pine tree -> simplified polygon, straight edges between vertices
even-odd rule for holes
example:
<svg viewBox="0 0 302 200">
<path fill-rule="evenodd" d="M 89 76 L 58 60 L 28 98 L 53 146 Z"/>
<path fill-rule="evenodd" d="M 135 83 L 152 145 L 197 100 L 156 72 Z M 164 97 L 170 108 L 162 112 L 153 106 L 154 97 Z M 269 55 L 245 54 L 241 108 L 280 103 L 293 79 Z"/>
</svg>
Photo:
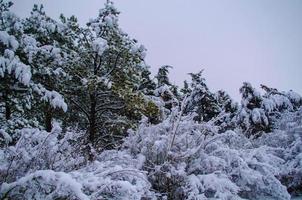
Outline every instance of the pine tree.
<svg viewBox="0 0 302 200">
<path fill-rule="evenodd" d="M 195 120 L 200 122 L 203 121 L 208 121 L 214 117 L 216 117 L 220 111 L 218 105 L 217 101 L 215 98 L 214 94 L 210 92 L 205 82 L 205 80 L 202 76 L 203 69 L 201 71 L 195 74 L 194 73 L 190 73 L 192 80 L 191 86 L 192 90 L 188 98 L 188 102 L 185 113 L 190 113 L 194 112 L 198 115 L 195 118 Z"/>
<path fill-rule="evenodd" d="M 222 132 L 224 132 L 231 129 L 234 129 L 236 125 L 235 120 L 233 120 L 236 115 L 238 111 L 238 104 L 234 102 L 228 94 L 225 91 L 221 90 L 220 90 L 215 93 L 215 98 L 217 101 L 218 105 L 220 109 L 220 112 L 217 117 L 215 124 L 216 125 L 219 127 L 219 131 Z"/>
<path fill-rule="evenodd" d="M 0 15 L 1 19 L 0 24 L 1 29 L 0 36 L 1 57 L 0 58 L 0 74 L 1 104 L 4 105 L 5 118 L 6 120 L 1 122 L 3 126 L 9 129 L 20 128 L 31 125 L 38 126 L 38 122 L 35 115 L 29 115 L 33 112 L 38 113 L 39 109 L 32 105 L 36 103 L 37 105 L 47 103 L 50 107 L 63 109 L 65 111 L 67 110 L 67 106 L 62 97 L 57 91 L 46 89 L 42 80 L 44 78 L 38 79 L 36 78 L 37 64 L 32 61 L 40 53 L 38 50 L 36 38 L 27 33 L 25 20 L 22 20 L 9 10 L 12 3 L 4 3 L 2 0 L 0 3 L 1 11 Z M 50 64 L 46 62 L 44 63 L 38 63 L 40 69 Z M 14 134 L 16 131 L 12 131 Z"/>
<path fill-rule="evenodd" d="M 168 73 L 169 75 L 169 69 L 171 69 L 174 67 L 167 65 L 163 65 L 165 66 L 161 66 L 158 71 L 157 75 L 155 77 L 157 80 L 157 87 L 160 87 L 165 85 L 170 86 L 171 84 L 169 80 Z"/>
<path fill-rule="evenodd" d="M 270 130 L 277 128 L 276 124 L 283 115 L 284 114 L 288 112 L 293 112 L 298 110 L 302 104 L 300 103 L 301 101 L 301 96 L 296 93 L 292 91 L 286 92 L 281 92 L 274 88 L 271 88 L 262 84 L 261 87 L 265 92 L 263 96 L 262 107 L 265 111 L 268 117 L 269 122 L 270 126 Z"/>
<path fill-rule="evenodd" d="M 151 73 L 147 67 L 145 67 L 142 72 L 141 76 L 142 80 L 141 78 L 139 85 L 138 90 L 143 92 L 144 94 L 149 95 L 154 95 L 154 91 L 156 88 L 156 83 L 152 80 L 150 78 Z"/>
<path fill-rule="evenodd" d="M 34 39 L 34 43 L 29 43 L 30 48 L 26 49 L 26 60 L 33 70 L 33 81 L 40 83 L 43 87 L 40 86 L 36 87 L 40 90 L 47 90 L 46 94 L 52 96 L 55 98 L 64 98 L 60 95 L 63 85 L 63 80 L 69 75 L 64 71 L 65 65 L 68 61 L 68 52 L 66 48 L 61 48 L 61 44 L 65 37 L 65 31 L 66 27 L 47 16 L 44 11 L 42 5 L 40 6 L 34 5 L 34 7 L 29 18 L 24 21 L 24 32 L 27 36 L 27 40 Z M 56 107 L 63 107 L 63 109 L 66 113 L 67 107 L 64 105 L 51 105 L 51 102 L 47 101 L 41 104 L 38 100 L 35 104 L 38 112 L 32 112 L 31 114 L 35 116 L 40 116 L 40 121 L 44 121 L 45 127 L 48 132 L 50 132 L 52 128 L 52 122 Z M 40 110 L 43 110 L 43 116 L 40 115 Z"/>
<path fill-rule="evenodd" d="M 4 108 L 5 115 L 5 119 L 8 120 L 12 119 L 12 115 L 23 111 L 23 104 L 29 106 L 28 99 L 28 93 L 31 77 L 32 76 L 31 72 L 30 67 L 20 60 L 19 53 L 22 50 L 20 46 L 20 42 L 22 37 L 22 24 L 21 20 L 10 11 L 10 7 L 13 5 L 12 2 L 8 2 L 0 1 L 0 44 L 0 77 L 1 85 L 0 83 L 1 94 L 0 98 Z"/>
<path fill-rule="evenodd" d="M 237 117 L 238 121 L 238 123 L 241 127 L 246 135 L 250 137 L 251 136 L 257 136 L 263 132 L 269 132 L 270 130 L 270 122 L 267 114 L 263 108 L 262 106 L 263 100 L 263 98 L 259 92 L 254 88 L 252 86 L 250 83 L 244 82 L 242 87 L 240 88 L 240 92 L 242 96 L 241 105 L 241 107 Z"/>
<path fill-rule="evenodd" d="M 111 148 L 118 144 L 124 134 L 129 126 L 128 119 L 138 120 L 140 113 L 137 113 L 138 107 L 129 107 L 130 103 L 134 103 L 133 100 L 138 100 L 137 92 L 144 89 L 140 83 L 143 72 L 145 78 L 147 77 L 145 63 L 144 65 L 145 48 L 137 43 L 137 41 L 132 39 L 118 27 L 118 17 L 119 13 L 110 0 L 105 4 L 105 8 L 101 9 L 97 18 L 91 20 L 87 23 L 87 27 L 75 27 L 77 46 L 77 56 L 72 64 L 72 78 L 70 82 L 69 100 L 73 109 L 80 111 L 81 118 L 80 125 L 84 128 L 88 127 L 88 141 L 93 144 L 97 144 L 102 148 Z"/>
<path fill-rule="evenodd" d="M 191 88 L 190 88 L 188 83 L 185 79 L 183 88 L 180 89 L 182 90 L 180 90 L 183 96 L 188 95 L 192 92 Z"/>
<path fill-rule="evenodd" d="M 218 104 L 222 111 L 223 109 L 225 112 L 234 113 L 236 112 L 238 108 L 237 105 L 229 95 L 226 91 L 220 90 L 218 91 L 217 92 L 215 96 L 217 100 Z"/>
<path fill-rule="evenodd" d="M 176 86 L 171 84 L 168 76 L 169 74 L 169 69 L 172 69 L 172 67 L 168 65 L 163 65 L 165 66 L 160 67 L 156 76 L 155 77 L 157 81 L 157 86 L 155 92 L 155 96 L 159 98 L 161 103 L 160 107 L 162 107 L 163 116 L 168 115 L 174 106 L 178 105 L 178 96 L 181 96 L 178 94 L 178 90 Z"/>
</svg>

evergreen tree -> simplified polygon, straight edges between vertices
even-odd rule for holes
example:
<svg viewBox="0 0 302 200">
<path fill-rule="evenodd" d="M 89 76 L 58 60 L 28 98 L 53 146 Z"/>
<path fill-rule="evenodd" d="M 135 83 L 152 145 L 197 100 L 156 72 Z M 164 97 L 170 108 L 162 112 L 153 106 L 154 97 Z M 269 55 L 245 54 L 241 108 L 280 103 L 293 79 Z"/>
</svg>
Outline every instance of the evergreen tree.
<svg viewBox="0 0 302 200">
<path fill-rule="evenodd" d="M 168 65 L 163 65 L 165 66 L 160 67 L 156 76 L 155 77 L 157 81 L 157 85 L 155 93 L 155 96 L 159 97 L 160 101 L 161 102 L 159 106 L 162 107 L 163 117 L 164 119 L 166 114 L 169 114 L 171 110 L 174 106 L 178 105 L 178 100 L 177 96 L 179 96 L 177 87 L 171 84 L 168 77 L 169 73 L 169 69 L 172 69 L 172 67 Z"/>
<path fill-rule="evenodd" d="M 299 103 L 301 100 L 301 96 L 296 93 L 292 91 L 286 92 L 281 92 L 274 88 L 271 88 L 262 84 L 261 87 L 265 92 L 263 96 L 262 107 L 265 111 L 268 117 L 270 126 L 270 130 L 271 130 L 279 127 L 274 127 L 276 126 L 276 122 L 282 117 L 282 115 L 288 112 L 293 112 L 297 110 L 302 105 Z"/>
<path fill-rule="evenodd" d="M 181 98 L 181 94 L 180 94 L 178 86 L 173 84 L 174 85 L 171 85 L 170 89 L 176 99 L 180 100 Z"/>
<path fill-rule="evenodd" d="M 30 115 L 31 111 L 39 114 L 39 108 L 32 105 L 36 102 L 36 105 L 42 104 L 46 104 L 53 108 L 59 108 L 65 111 L 67 110 L 67 106 L 62 97 L 56 90 L 48 90 L 41 79 L 45 79 L 45 74 L 41 75 L 40 79 L 36 79 L 37 63 L 39 68 L 47 68 L 48 62 L 35 63 L 33 60 L 39 53 L 43 52 L 43 49 L 38 50 L 37 41 L 35 37 L 26 32 L 26 24 L 25 20 L 22 20 L 12 13 L 9 9 L 12 3 L 5 3 L 1 0 L 0 5 L 2 10 L 0 16 L 1 17 L 0 24 L 1 29 L 0 36 L 1 55 L 0 59 L 1 91 L 1 104 L 4 104 L 5 120 L 1 122 L 3 127 L 7 127 L 10 129 L 17 126 L 20 128 L 30 125 L 38 126 L 35 115 Z M 44 48 L 44 52 L 49 49 Z"/>
<path fill-rule="evenodd" d="M 21 42 L 23 29 L 22 28 L 22 21 L 9 10 L 12 5 L 12 2 L 8 2 L 0 1 L 0 56 L 0 79 L 1 83 L 0 85 L 1 93 L 0 97 L 1 99 L 1 103 L 4 108 L 4 115 L 6 120 L 12 119 L 12 115 L 23 111 L 23 106 L 25 103 L 28 107 L 30 103 L 23 100 L 28 100 L 28 92 L 32 75 L 30 67 L 20 60 L 20 51 L 22 51 Z"/>
<path fill-rule="evenodd" d="M 190 88 L 188 83 L 185 79 L 184 84 L 184 85 L 182 89 L 180 90 L 183 96 L 188 95 L 192 92 L 191 88 Z"/>
<path fill-rule="evenodd" d="M 293 106 L 293 108 L 295 111 L 299 109 L 302 105 L 302 97 L 297 93 L 292 90 L 289 91 L 285 93 L 285 94 L 292 104 Z"/>
<path fill-rule="evenodd" d="M 145 78 L 148 76 L 145 71 L 147 70 L 144 63 L 145 49 L 142 45 L 138 45 L 137 41 L 132 39 L 119 28 L 118 21 L 118 17 L 119 13 L 114 6 L 112 2 L 108 1 L 105 5 L 105 8 L 100 10 L 98 17 L 90 21 L 85 28 L 78 27 L 75 31 L 78 33 L 76 38 L 78 46 L 77 48 L 78 56 L 72 64 L 72 78 L 70 82 L 71 87 L 69 93 L 69 99 L 73 108 L 81 112 L 82 119 L 79 124 L 84 128 L 88 126 L 88 141 L 102 148 L 111 148 L 118 144 L 124 134 L 129 127 L 129 119 L 138 120 L 140 113 L 138 104 L 134 107 L 128 105 L 135 103 L 133 100 L 145 102 L 142 98 L 137 96 L 137 92 L 144 89 L 140 83 L 143 73 Z"/>
<path fill-rule="evenodd" d="M 30 17 L 25 20 L 24 25 L 24 32 L 27 36 L 27 41 L 31 48 L 26 49 L 26 60 L 31 67 L 33 72 L 33 80 L 42 84 L 44 88 L 38 87 L 39 88 L 48 90 L 48 95 L 53 96 L 59 96 L 62 91 L 63 84 L 68 75 L 65 71 L 65 66 L 68 61 L 68 48 L 61 46 L 62 41 L 64 41 L 65 37 L 66 27 L 47 16 L 44 11 L 42 5 L 40 6 L 35 5 L 31 13 Z M 52 128 L 52 121 L 54 116 L 55 106 L 51 106 L 51 103 L 47 102 L 47 101 L 41 104 L 38 100 L 33 105 L 37 108 L 36 112 L 31 112 L 32 115 L 41 117 L 40 121 L 44 121 L 45 127 L 48 132 L 50 132 Z M 28 42 L 32 39 L 34 39 L 34 43 Z M 67 108 L 64 105 L 65 113 Z M 42 109 L 43 116 L 40 114 Z"/>
<path fill-rule="evenodd" d="M 219 108 L 217 101 L 215 98 L 214 94 L 210 92 L 205 82 L 205 80 L 202 76 L 203 69 L 201 71 L 195 74 L 194 73 L 190 73 L 192 80 L 191 86 L 192 90 L 188 98 L 188 103 L 186 107 L 186 113 L 190 113 L 195 112 L 197 115 L 194 119 L 199 122 L 204 121 L 208 121 L 217 116 L 220 111 Z"/>
<path fill-rule="evenodd" d="M 238 123 L 241 127 L 246 135 L 250 137 L 251 136 L 257 136 L 263 132 L 269 132 L 270 130 L 270 124 L 268 116 L 262 106 L 263 100 L 263 98 L 259 92 L 254 88 L 252 86 L 250 83 L 244 82 L 242 87 L 240 88 L 240 92 L 242 96 L 241 105 L 241 107 L 237 117 L 238 121 Z"/>
<path fill-rule="evenodd" d="M 160 87 L 165 85 L 170 86 L 171 84 L 169 80 L 168 73 L 169 75 L 169 69 L 171 69 L 174 67 L 167 65 L 163 65 L 165 66 L 161 66 L 158 71 L 157 75 L 155 77 L 157 80 L 157 87 Z"/>
<path fill-rule="evenodd" d="M 231 98 L 225 91 L 221 90 L 220 90 L 214 94 L 217 101 L 218 105 L 220 109 L 220 112 L 217 117 L 215 124 L 216 125 L 219 127 L 219 131 L 222 132 L 224 132 L 231 129 L 234 129 L 236 125 L 236 121 L 234 119 L 238 111 L 238 104 L 234 102 Z"/>
<path fill-rule="evenodd" d="M 156 83 L 152 80 L 150 78 L 151 73 L 147 67 L 144 69 L 143 70 L 141 75 L 141 79 L 140 81 L 138 90 L 143 92 L 144 94 L 149 95 L 154 95 L 154 91 L 156 88 Z"/>
</svg>

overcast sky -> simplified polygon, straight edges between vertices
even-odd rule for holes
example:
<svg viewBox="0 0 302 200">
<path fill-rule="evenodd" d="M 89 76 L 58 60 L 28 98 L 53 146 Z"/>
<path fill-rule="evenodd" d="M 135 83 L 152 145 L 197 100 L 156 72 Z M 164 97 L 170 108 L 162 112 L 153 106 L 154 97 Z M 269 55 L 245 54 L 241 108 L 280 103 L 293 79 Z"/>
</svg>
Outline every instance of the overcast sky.
<svg viewBox="0 0 302 200">
<path fill-rule="evenodd" d="M 244 80 L 250 82 L 256 87 L 263 83 L 281 90 L 293 89 L 302 95 L 302 0 L 296 0 L 171 0 L 114 0 L 116 7 L 121 11 L 120 22 L 122 29 L 145 46 L 148 50 L 146 61 L 151 66 L 151 70 L 154 74 L 159 66 L 167 64 L 175 67 L 171 72 L 170 78 L 173 83 L 181 85 L 184 80 L 189 79 L 187 72 L 197 72 L 201 69 L 205 69 L 204 75 L 210 88 L 214 91 L 222 88 L 228 92 L 234 99 L 239 100 L 239 88 Z M 52 17 L 57 18 L 61 12 L 66 16 L 76 15 L 83 26 L 88 19 L 96 17 L 99 9 L 103 6 L 105 0 L 13 0 L 14 4 L 13 9 L 18 15 L 23 17 L 28 15 L 34 3 L 38 4 L 43 3 L 47 14 Z"/>
</svg>

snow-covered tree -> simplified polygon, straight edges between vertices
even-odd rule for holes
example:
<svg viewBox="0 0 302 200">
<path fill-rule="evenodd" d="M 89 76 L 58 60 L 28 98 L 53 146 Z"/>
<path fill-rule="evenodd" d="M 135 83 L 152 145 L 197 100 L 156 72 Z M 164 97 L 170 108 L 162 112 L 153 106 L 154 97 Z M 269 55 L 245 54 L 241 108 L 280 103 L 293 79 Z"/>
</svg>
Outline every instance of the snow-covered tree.
<svg viewBox="0 0 302 200">
<path fill-rule="evenodd" d="M 48 90 L 47 95 L 52 96 L 58 96 L 56 98 L 63 98 L 60 93 L 62 90 L 62 84 L 64 80 L 68 76 L 64 70 L 65 66 L 68 61 L 68 49 L 62 46 L 62 42 L 65 38 L 66 27 L 62 24 L 57 22 L 46 15 L 42 5 L 39 7 L 35 5 L 29 17 L 24 21 L 23 26 L 25 36 L 24 37 L 24 41 L 26 57 L 26 61 L 31 67 L 33 73 L 32 80 L 39 83 L 42 84 L 34 88 L 38 90 L 38 93 L 44 90 Z M 50 101 L 42 104 L 38 101 L 35 102 L 36 112 L 31 113 L 35 116 L 40 116 L 42 122 L 43 120 L 47 131 L 51 131 L 55 108 L 58 107 L 62 108 L 66 113 L 67 109 L 65 102 L 61 102 L 57 99 L 56 106 L 52 106 Z M 41 115 L 41 109 L 43 114 Z"/>
<path fill-rule="evenodd" d="M 77 47 L 78 57 L 73 60 L 71 73 L 72 77 L 69 84 L 74 86 L 70 87 L 69 96 L 69 101 L 73 104 L 73 108 L 81 113 L 81 117 L 80 125 L 84 128 L 88 128 L 89 141 L 103 148 L 111 148 L 118 144 L 129 126 L 128 119 L 137 119 L 138 111 L 138 107 L 127 107 L 128 103 L 133 103 L 133 99 L 138 98 L 144 102 L 144 98 L 139 97 L 138 91 L 143 89 L 140 84 L 142 75 L 147 69 L 144 63 L 145 48 L 134 40 L 121 30 L 118 24 L 118 17 L 119 13 L 110 0 L 105 4 L 105 8 L 101 9 L 98 16 L 87 23 L 87 27 L 80 27 L 76 28 L 77 36 Z M 148 75 L 144 74 L 145 78 Z"/>
<path fill-rule="evenodd" d="M 242 87 L 240 88 L 240 92 L 242 96 L 241 105 L 241 107 L 237 116 L 239 126 L 241 127 L 247 136 L 250 136 L 257 135 L 263 132 L 269 132 L 270 130 L 270 126 L 268 116 L 264 109 L 262 107 L 263 98 L 260 93 L 255 88 L 254 89 L 250 83 L 244 82 Z"/>
<path fill-rule="evenodd" d="M 0 61 L 0 76 L 1 86 L 0 84 L 1 92 L 1 103 L 4 108 L 5 115 L 5 119 L 9 121 L 12 117 L 12 114 L 18 110 L 22 110 L 21 106 L 24 102 L 22 100 L 26 99 L 29 85 L 30 85 L 31 76 L 32 76 L 30 67 L 20 60 L 20 58 L 18 55 L 18 51 L 21 50 L 20 46 L 20 42 L 22 35 L 22 23 L 20 19 L 16 16 L 9 10 L 12 5 L 12 2 L 8 2 L 0 1 L 0 19 L 0 54 L 1 52 Z"/>
<path fill-rule="evenodd" d="M 174 85 L 170 83 L 168 75 L 169 75 L 169 69 L 172 69 L 172 66 L 166 65 L 164 65 L 159 68 L 157 73 L 155 77 L 157 82 L 156 91 L 155 89 L 154 95 L 157 97 L 158 101 L 157 105 L 161 108 L 162 116 L 163 120 L 171 112 L 172 108 L 179 104 L 179 97 L 178 90 L 177 86 Z"/>
<path fill-rule="evenodd" d="M 201 122 L 202 121 L 208 121 L 214 117 L 220 112 L 217 101 L 214 94 L 209 90 L 202 75 L 203 69 L 199 72 L 194 74 L 195 73 L 190 73 L 192 80 L 191 85 L 192 91 L 188 97 L 188 102 L 185 113 L 190 113 L 195 112 L 197 115 L 194 120 Z"/>
<path fill-rule="evenodd" d="M 168 76 L 169 74 L 169 69 L 171 69 L 174 67 L 167 65 L 163 65 L 165 66 L 161 66 L 158 70 L 157 75 L 155 77 L 157 81 L 157 87 L 160 87 L 165 85 L 170 86 L 171 84 Z"/>
<path fill-rule="evenodd" d="M 238 121 L 238 125 L 242 127 L 248 136 L 257 135 L 263 132 L 269 132 L 278 127 L 275 125 L 282 116 L 284 114 L 288 112 L 292 112 L 298 109 L 300 104 L 301 98 L 298 94 L 292 91 L 286 92 L 280 92 L 274 88 L 270 88 L 262 84 L 261 87 L 265 92 L 263 96 L 254 88 L 249 83 L 245 83 L 240 90 L 242 96 L 241 107 L 239 112 L 237 116 Z"/>
<path fill-rule="evenodd" d="M 189 86 L 188 82 L 185 80 L 184 83 L 183 88 L 180 89 L 182 90 L 180 90 L 183 95 L 187 95 L 191 93 L 192 91 L 190 87 Z"/>
<path fill-rule="evenodd" d="M 230 131 L 218 134 L 217 129 L 210 123 L 198 123 L 193 120 L 193 116 L 184 116 L 185 101 L 181 107 L 173 110 L 172 115 L 161 123 L 154 125 L 149 124 L 146 119 L 142 121 L 138 130 L 131 131 L 120 150 L 108 150 L 96 156 L 96 161 L 83 165 L 83 157 L 79 157 L 79 152 L 75 145 L 78 139 L 74 131 L 64 135 L 57 125 L 50 133 L 36 129 L 24 129 L 17 146 L 11 146 L 0 150 L 1 185 L 0 198 L 29 199 L 61 198 L 94 199 L 110 198 L 117 199 L 123 198 L 136 199 L 146 198 L 151 199 L 263 199 L 291 199 L 286 187 L 297 195 L 301 184 L 301 165 L 299 161 L 301 157 L 301 110 L 284 116 L 280 123 L 287 125 L 279 125 L 284 128 L 272 133 L 263 135 L 255 140 L 251 140 L 238 132 Z M 58 137 L 61 133 L 65 136 Z"/>
<path fill-rule="evenodd" d="M 0 0 L 0 199 L 38 199 L 79 199 L 83 200 L 114 199 L 189 199 L 195 200 L 218 199 L 226 200 L 235 199 L 267 199 L 288 200 L 293 196 L 302 194 L 302 97 L 293 91 L 285 92 L 262 85 L 265 94 L 260 93 L 248 83 L 244 83 L 240 90 L 242 97 L 241 106 L 237 105 L 226 92 L 221 90 L 215 93 L 210 91 L 201 72 L 191 75 L 192 81 L 190 85 L 186 82 L 181 90 L 169 81 L 169 66 L 162 66 L 153 81 L 150 77 L 149 66 L 144 62 L 145 48 L 121 30 L 118 23 L 119 13 L 111 1 L 107 1 L 96 18 L 89 21 L 86 26 L 81 27 L 75 16 L 67 17 L 60 15 L 60 23 L 46 15 L 42 6 L 35 6 L 29 17 L 22 19 L 10 11 L 11 2 Z"/>
<path fill-rule="evenodd" d="M 261 85 L 261 88 L 266 92 L 263 96 L 263 100 L 262 105 L 263 108 L 266 112 L 269 117 L 269 118 L 271 129 L 278 128 L 275 124 L 277 123 L 282 116 L 282 115 L 287 113 L 288 112 L 293 112 L 298 110 L 301 106 L 301 99 L 302 99 L 300 95 L 292 91 L 293 90 L 286 92 L 281 92 L 274 88 L 270 88 L 264 85 Z"/>
<path fill-rule="evenodd" d="M 149 71 L 149 67 L 146 66 L 145 70 L 144 68 L 141 75 L 141 79 L 140 81 L 138 90 L 143 92 L 144 94 L 149 95 L 154 95 L 154 91 L 156 88 L 156 83 L 150 78 L 151 72 Z"/>
<path fill-rule="evenodd" d="M 238 104 L 232 100 L 230 96 L 224 91 L 223 90 L 219 90 L 219 91 L 215 93 L 215 98 L 217 101 L 218 105 L 220 109 L 220 113 L 217 116 L 215 120 L 215 123 L 218 127 L 219 125 L 220 132 L 224 132 L 227 130 L 233 130 L 236 126 L 236 122 L 235 117 L 237 113 L 238 109 Z"/>
<path fill-rule="evenodd" d="M 4 129 L 10 129 L 21 128 L 30 125 L 38 126 L 35 119 L 36 116 L 28 116 L 29 112 L 34 110 L 32 106 L 33 102 L 41 102 L 39 103 L 47 102 L 51 107 L 67 110 L 67 106 L 62 97 L 57 91 L 45 89 L 44 82 L 34 78 L 35 74 L 35 69 L 33 64 L 31 61 L 32 57 L 36 51 L 36 46 L 37 42 L 35 38 L 32 37 L 25 32 L 25 21 L 16 16 L 15 14 L 10 11 L 10 7 L 13 3 L 1 1 L 0 3 L 1 11 L 0 18 L 1 38 L 0 42 L 1 52 L 0 62 L 1 90 L 1 104 L 4 105 L 5 120 L 1 122 Z M 47 66 L 46 61 L 43 66 Z M 31 120 L 29 122 L 26 118 Z"/>
</svg>

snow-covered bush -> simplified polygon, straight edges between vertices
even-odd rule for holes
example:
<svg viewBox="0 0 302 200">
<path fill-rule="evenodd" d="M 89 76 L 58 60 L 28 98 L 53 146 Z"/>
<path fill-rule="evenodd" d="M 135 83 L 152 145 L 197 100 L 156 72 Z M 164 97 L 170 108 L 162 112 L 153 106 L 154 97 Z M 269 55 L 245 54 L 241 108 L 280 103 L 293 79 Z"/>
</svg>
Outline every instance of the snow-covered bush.
<svg viewBox="0 0 302 200">
<path fill-rule="evenodd" d="M 266 134 L 254 140 L 249 139 L 240 132 L 229 131 L 219 134 L 218 129 L 210 121 L 206 123 L 198 123 L 193 120 L 194 116 L 182 116 L 182 106 L 180 110 L 174 108 L 170 117 L 156 125 L 149 124 L 145 118 L 137 130 L 130 131 L 129 135 L 124 141 L 122 149 L 106 151 L 96 156 L 96 160 L 83 166 L 84 158 L 78 157 L 79 152 L 75 152 L 73 140 L 78 141 L 75 132 L 67 133 L 63 136 L 59 127 L 55 126 L 51 133 L 34 129 L 24 129 L 16 146 L 9 146 L 0 150 L 2 184 L 0 194 L 1 198 L 6 197 L 14 199 L 52 199 L 56 198 L 75 199 L 167 199 L 260 199 L 264 198 L 281 199 L 291 199 L 288 191 L 298 195 L 301 182 L 301 124 L 300 111 L 284 117 L 284 121 L 290 120 L 286 123 L 292 125 L 281 130 Z"/>
<path fill-rule="evenodd" d="M 136 155 L 144 155 L 146 159 L 143 166 L 144 170 L 148 171 L 148 177 L 154 188 L 163 198 L 176 199 L 206 199 L 210 198 L 219 199 L 238 199 L 243 198 L 254 199 L 258 199 L 262 197 L 270 197 L 276 199 L 289 199 L 290 197 L 286 189 L 276 177 L 280 174 L 282 165 L 285 161 L 275 153 L 278 151 L 272 147 L 260 146 L 255 148 L 252 142 L 242 134 L 231 131 L 228 131 L 222 134 L 217 134 L 217 129 L 209 123 L 196 123 L 188 116 L 182 117 L 180 112 L 174 112 L 171 117 L 157 125 L 149 125 L 144 121 L 137 131 L 131 133 L 125 140 L 124 147 L 128 149 L 131 154 Z"/>
<path fill-rule="evenodd" d="M 123 151 L 110 150 L 112 151 L 106 151 L 99 155 L 96 161 L 92 163 L 86 167 L 72 173 L 76 178 L 83 186 L 85 194 L 89 195 L 90 199 L 138 199 L 155 199 L 155 193 L 151 191 L 151 185 L 148 180 L 145 172 L 140 170 L 144 161 L 144 156 L 138 156 L 134 157 Z"/>
<path fill-rule="evenodd" d="M 102 199 L 156 199 L 155 193 L 151 191 L 151 185 L 148 181 L 144 172 L 139 170 L 142 165 L 143 157 L 134 158 L 128 154 L 122 151 L 111 151 L 107 151 L 98 156 L 97 160 L 80 169 L 68 172 L 59 171 L 47 169 L 41 170 L 37 170 L 27 173 L 22 177 L 13 182 L 8 183 L 6 182 L 2 184 L 0 191 L 0 198 L 7 197 L 11 199 L 64 199 L 97 200 Z"/>
<path fill-rule="evenodd" d="M 278 166 L 280 166 L 280 172 L 277 176 L 281 181 L 288 189 L 288 191 L 294 195 L 302 194 L 301 184 L 302 186 L 302 116 L 302 111 L 301 109 L 296 112 L 284 114 L 284 115 L 279 121 L 278 125 L 280 129 L 270 133 L 264 135 L 257 139 L 254 143 L 257 147 L 266 146 L 272 148 L 275 155 L 279 157 L 284 160 L 283 164 Z"/>
<path fill-rule="evenodd" d="M 73 144 L 77 140 L 77 136 L 69 131 L 63 135 L 61 134 L 61 129 L 57 124 L 50 133 L 32 128 L 25 128 L 20 131 L 20 138 L 14 146 L 7 146 L 4 148 L 0 149 L 0 182 L 9 182 L 14 181 L 29 173 L 33 173 L 35 171 L 48 169 L 69 171 L 78 167 L 83 164 L 85 160 L 81 155 L 78 147 Z M 57 138 L 62 137 L 61 140 Z"/>
</svg>

